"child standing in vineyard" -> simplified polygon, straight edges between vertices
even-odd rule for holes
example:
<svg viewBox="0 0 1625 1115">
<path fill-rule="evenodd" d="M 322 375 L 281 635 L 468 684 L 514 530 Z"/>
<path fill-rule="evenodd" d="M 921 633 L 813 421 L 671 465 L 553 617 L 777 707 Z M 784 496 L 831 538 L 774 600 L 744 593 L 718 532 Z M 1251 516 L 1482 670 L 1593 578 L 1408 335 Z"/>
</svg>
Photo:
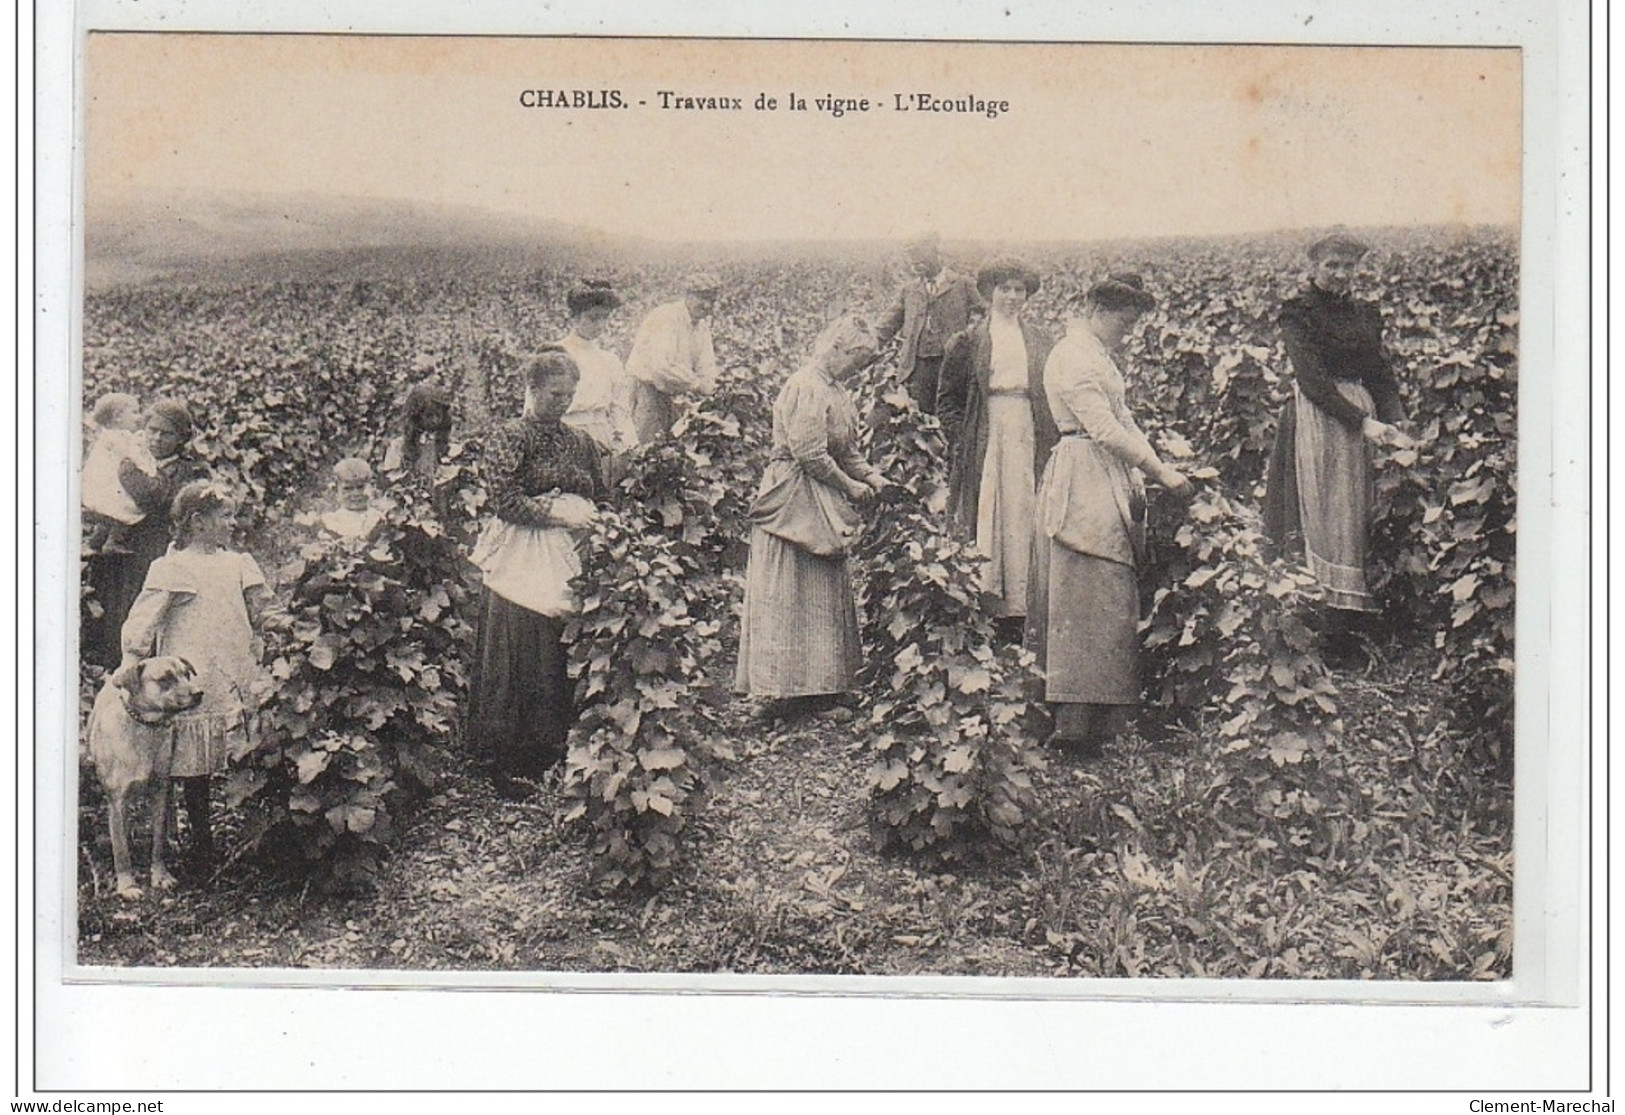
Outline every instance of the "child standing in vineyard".
<svg viewBox="0 0 1625 1115">
<path fill-rule="evenodd" d="M 214 859 L 209 810 L 209 778 L 250 748 L 249 717 L 257 702 L 255 687 L 262 674 L 253 647 L 253 625 L 285 622 L 257 564 L 250 555 L 230 549 L 237 510 L 229 497 L 213 483 L 196 480 L 180 488 L 170 512 L 175 534 L 174 548 L 150 566 L 143 589 L 123 627 L 121 672 L 133 671 L 142 659 L 155 655 L 182 657 L 193 665 L 204 698 L 196 708 L 175 717 L 172 777 L 180 779 L 191 838 L 190 857 L 199 868 Z"/>
<path fill-rule="evenodd" d="M 340 460 L 333 468 L 334 485 L 338 506 L 323 513 L 320 518 L 321 526 L 327 531 L 343 539 L 366 539 L 381 521 L 382 513 L 372 505 L 371 496 L 372 469 L 367 462 L 358 458 L 351 457 Z"/>
</svg>

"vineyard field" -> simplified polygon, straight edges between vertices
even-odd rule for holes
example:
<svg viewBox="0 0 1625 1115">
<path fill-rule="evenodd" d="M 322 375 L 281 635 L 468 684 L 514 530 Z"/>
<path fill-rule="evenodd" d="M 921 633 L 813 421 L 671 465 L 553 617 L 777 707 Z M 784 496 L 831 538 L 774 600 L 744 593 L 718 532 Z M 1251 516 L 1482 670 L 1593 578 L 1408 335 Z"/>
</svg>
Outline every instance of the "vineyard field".
<svg viewBox="0 0 1625 1115">
<path fill-rule="evenodd" d="M 906 399 L 889 349 L 855 387 L 869 456 L 899 484 L 899 495 L 872 510 L 854 559 L 866 660 L 855 708 L 810 721 L 764 722 L 730 688 L 743 582 L 745 513 L 768 452 L 773 395 L 836 311 L 881 315 L 897 282 L 889 256 L 831 249 L 774 257 L 665 250 L 659 259 L 495 248 L 338 250 L 219 262 L 88 292 L 84 306 L 83 399 L 114 391 L 185 399 L 199 419 L 197 450 L 242 500 L 242 543 L 264 566 L 294 622 L 264 639 L 269 691 L 255 748 L 216 783 L 220 869 L 167 896 L 130 903 L 113 895 L 104 802 L 87 767 L 79 785 L 78 962 L 114 966 L 1496 981 L 1511 975 L 1519 268 L 1514 229 L 1377 230 L 1355 289 L 1380 305 L 1416 448 L 1379 451 L 1374 539 L 1384 620 L 1368 629 L 1357 665 L 1321 657 L 1316 588 L 1260 529 L 1264 471 L 1291 378 L 1274 314 L 1304 283 L 1303 235 L 1018 248 L 1044 279 L 1026 312 L 1058 336 L 1081 291 L 1108 271 L 1136 270 L 1158 298 L 1123 357 L 1132 408 L 1155 445 L 1199 483 L 1189 504 L 1152 489 L 1149 559 L 1141 574 L 1144 702 L 1130 732 L 1101 759 L 1050 752 L 1030 735 L 1029 663 L 976 608 L 976 557 L 942 525 L 946 433 Z M 475 773 L 460 736 L 472 655 L 478 579 L 466 560 L 484 516 L 481 435 L 520 409 L 519 354 L 566 331 L 564 290 L 582 275 L 608 277 L 627 297 L 603 342 L 625 356 L 638 321 L 699 264 L 723 277 L 713 328 L 724 380 L 662 443 L 639 451 L 587 551 L 573 654 L 587 704 L 563 768 L 526 802 L 499 801 Z M 453 449 L 431 485 L 393 474 L 379 483 L 391 506 L 366 553 L 315 541 L 308 525 L 339 457 L 381 459 L 407 386 L 426 365 L 436 367 L 455 398 Z M 965 271 L 1009 246 L 947 245 L 948 266 Z M 80 686 L 87 707 L 101 672 L 86 664 Z"/>
</svg>

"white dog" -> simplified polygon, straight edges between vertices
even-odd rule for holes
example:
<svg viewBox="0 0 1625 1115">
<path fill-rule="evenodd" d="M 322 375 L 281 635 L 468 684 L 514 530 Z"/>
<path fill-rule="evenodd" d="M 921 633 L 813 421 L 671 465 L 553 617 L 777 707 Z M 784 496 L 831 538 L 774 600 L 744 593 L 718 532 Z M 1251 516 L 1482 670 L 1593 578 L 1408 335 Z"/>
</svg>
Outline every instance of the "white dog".
<svg viewBox="0 0 1625 1115">
<path fill-rule="evenodd" d="M 89 723 L 89 749 L 99 780 L 106 792 L 118 896 L 127 899 L 139 898 L 142 892 L 136 884 L 129 853 L 129 802 L 134 790 L 150 784 L 153 788 L 151 811 L 152 822 L 151 885 L 159 889 L 172 889 L 176 880 L 163 861 L 168 825 L 174 735 L 171 721 L 176 714 L 195 707 L 204 699 L 191 664 L 179 657 L 156 657 L 144 660 L 133 669 L 109 677 L 96 697 Z"/>
</svg>

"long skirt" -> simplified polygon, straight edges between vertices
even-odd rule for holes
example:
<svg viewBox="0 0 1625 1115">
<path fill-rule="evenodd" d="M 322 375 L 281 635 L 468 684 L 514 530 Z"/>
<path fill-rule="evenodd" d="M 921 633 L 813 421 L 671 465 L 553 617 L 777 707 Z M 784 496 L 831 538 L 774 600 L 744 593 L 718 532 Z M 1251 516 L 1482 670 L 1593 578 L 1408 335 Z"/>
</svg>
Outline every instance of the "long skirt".
<svg viewBox="0 0 1625 1115">
<path fill-rule="evenodd" d="M 1044 680 L 1043 700 L 1054 704 L 1137 705 L 1140 699 L 1138 671 L 1139 639 L 1139 600 L 1135 571 L 1131 565 L 1075 552 L 1055 542 L 1042 531 L 1037 531 L 1033 548 L 1033 573 L 1027 636 Z"/>
<path fill-rule="evenodd" d="M 853 590 L 846 557 L 817 557 L 757 526 L 751 534 L 735 689 L 755 696 L 783 698 L 844 693 L 852 688 L 862 659 Z"/>
<path fill-rule="evenodd" d="M 1033 471 L 1034 449 L 1034 426 L 1031 405 L 1025 396 L 993 396 L 988 399 L 988 438 L 979 491 L 976 533 L 977 549 L 989 559 L 983 569 L 982 588 L 992 599 L 996 615 L 1018 617 L 1026 615 L 1036 500 Z"/>
<path fill-rule="evenodd" d="M 81 626 L 81 658 L 111 669 L 118 666 L 122 658 L 121 629 L 135 601 L 140 594 L 151 564 L 167 550 L 169 543 L 168 516 L 151 515 L 127 530 L 123 542 L 125 552 L 97 553 L 87 559 L 86 577 L 102 613 L 98 618 L 85 617 Z"/>
<path fill-rule="evenodd" d="M 567 735 L 574 719 L 574 689 L 568 674 L 568 648 L 562 640 L 565 622 L 529 610 L 485 589 L 478 636 L 466 736 L 470 749 L 481 756 L 494 771 L 534 779 L 558 763 L 565 755 Z"/>
<path fill-rule="evenodd" d="M 1375 611 L 1379 609 L 1367 586 L 1367 555 L 1373 498 L 1371 465 L 1366 441 L 1358 430 L 1352 431 L 1299 394 L 1296 412 L 1295 458 L 1299 505 L 1308 570 L 1322 586 L 1328 605 L 1342 610 Z M 1375 410 L 1369 391 L 1357 383 L 1338 383 L 1339 392 L 1369 415 Z"/>
</svg>

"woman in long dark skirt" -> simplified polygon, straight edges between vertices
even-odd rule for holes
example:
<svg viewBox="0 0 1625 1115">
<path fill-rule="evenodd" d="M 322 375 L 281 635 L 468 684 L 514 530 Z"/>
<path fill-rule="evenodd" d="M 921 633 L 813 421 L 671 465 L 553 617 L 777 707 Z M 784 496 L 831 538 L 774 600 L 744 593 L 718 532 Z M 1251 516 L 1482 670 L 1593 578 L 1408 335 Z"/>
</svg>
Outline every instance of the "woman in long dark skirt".
<svg viewBox="0 0 1625 1115">
<path fill-rule="evenodd" d="M 159 399 L 150 407 L 144 429 L 157 469 L 150 475 L 128 460 L 120 465 L 119 482 L 144 514 L 142 520 L 126 529 L 119 549 L 94 554 L 87 559 L 87 576 L 102 615 L 84 622 L 81 632 L 81 656 L 108 669 L 116 668 L 122 659 L 121 628 L 142 588 L 151 564 L 166 552 L 171 542 L 171 503 L 178 490 L 189 481 L 207 478 L 208 468 L 189 443 L 194 433 L 193 419 L 184 404 L 172 399 Z"/>
<path fill-rule="evenodd" d="M 535 782 L 562 759 L 576 709 L 563 630 L 578 605 L 570 581 L 580 572 L 577 538 L 595 520 L 594 502 L 605 496 L 599 451 L 589 436 L 561 424 L 576 390 L 579 372 L 567 352 L 549 345 L 529 361 L 526 372 L 530 403 L 524 416 L 496 428 L 486 440 L 484 453 L 489 503 L 496 517 L 483 534 L 473 556 L 485 582 L 467 730 L 468 745 L 481 756 L 500 795 L 518 799 L 530 791 L 523 781 Z"/>
</svg>

